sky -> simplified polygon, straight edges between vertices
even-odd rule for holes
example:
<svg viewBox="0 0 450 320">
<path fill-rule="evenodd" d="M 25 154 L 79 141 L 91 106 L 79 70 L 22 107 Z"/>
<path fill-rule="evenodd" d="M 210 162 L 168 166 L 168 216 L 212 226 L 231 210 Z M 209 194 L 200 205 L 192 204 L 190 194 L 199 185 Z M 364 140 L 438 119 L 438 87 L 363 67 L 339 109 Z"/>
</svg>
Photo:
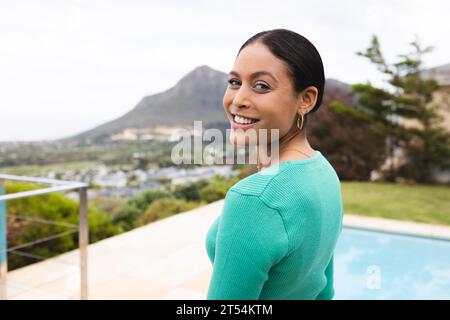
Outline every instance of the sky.
<svg viewBox="0 0 450 320">
<path fill-rule="evenodd" d="M 377 85 L 384 85 L 384 79 L 368 60 L 355 54 L 369 46 L 372 35 L 378 35 L 383 53 L 388 61 L 395 62 L 398 55 L 411 51 L 409 44 L 417 35 L 425 46 L 434 46 L 434 50 L 425 56 L 425 66 L 432 67 L 450 63 L 450 26 L 448 19 L 449 1 L 383 0 L 352 1 L 250 0 L 243 1 L 165 0 L 0 0 L 0 141 L 57 139 L 79 133 L 116 118 L 131 110 L 143 97 L 164 91 L 175 85 L 179 79 L 198 66 L 205 65 L 227 73 L 231 70 L 238 50 L 247 39 L 260 31 L 281 28 L 290 29 L 308 38 L 320 52 L 324 65 L 326 77 L 340 80 L 350 84 L 369 81 Z"/>
</svg>

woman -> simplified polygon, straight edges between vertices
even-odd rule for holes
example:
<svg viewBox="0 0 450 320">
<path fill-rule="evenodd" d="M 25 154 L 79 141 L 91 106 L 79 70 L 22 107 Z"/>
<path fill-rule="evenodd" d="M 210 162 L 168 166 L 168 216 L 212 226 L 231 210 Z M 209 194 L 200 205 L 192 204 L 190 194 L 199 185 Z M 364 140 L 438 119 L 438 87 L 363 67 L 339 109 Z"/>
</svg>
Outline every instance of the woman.
<svg viewBox="0 0 450 320">
<path fill-rule="evenodd" d="M 312 148 L 308 142 L 305 129 L 307 115 L 318 110 L 322 100 L 325 80 L 322 60 L 316 48 L 304 36 L 282 28 L 258 33 L 245 42 L 238 52 L 223 100 L 224 108 L 232 127 L 230 138 L 232 144 L 249 142 L 241 136 L 249 130 L 279 130 L 279 152 L 278 161 L 259 164 L 260 171 L 241 180 L 229 189 L 226 195 L 222 213 L 210 228 L 206 237 L 206 249 L 213 266 L 213 272 L 206 299 L 332 299 L 334 295 L 333 278 L 333 253 L 342 225 L 343 208 L 339 178 L 333 168 L 321 152 Z M 275 166 L 278 168 L 273 174 L 262 174 Z"/>
</svg>

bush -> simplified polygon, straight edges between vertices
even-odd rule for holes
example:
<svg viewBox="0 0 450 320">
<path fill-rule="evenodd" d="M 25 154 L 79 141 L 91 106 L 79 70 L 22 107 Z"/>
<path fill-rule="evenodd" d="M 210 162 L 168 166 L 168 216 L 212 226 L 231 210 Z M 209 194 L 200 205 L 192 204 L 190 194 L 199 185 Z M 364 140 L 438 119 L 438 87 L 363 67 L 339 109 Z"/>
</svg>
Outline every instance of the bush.
<svg viewBox="0 0 450 320">
<path fill-rule="evenodd" d="M 143 218 L 143 223 L 145 224 L 156 221 L 161 219 L 166 218 L 175 214 L 193 209 L 201 205 L 200 203 L 190 202 L 178 199 L 163 198 L 154 201 L 151 205 L 146 211 Z"/>
<path fill-rule="evenodd" d="M 199 191 L 203 188 L 208 185 L 208 181 L 206 179 L 202 179 L 194 182 L 188 182 L 184 184 L 175 186 L 173 193 L 176 198 L 178 199 L 182 199 L 188 201 L 200 201 L 200 195 Z"/>
<path fill-rule="evenodd" d="M 149 189 L 149 190 L 128 199 L 128 200 L 119 211 L 119 213 L 115 216 L 114 220 L 114 224 L 120 226 L 123 230 L 127 231 L 132 229 L 143 225 L 143 215 L 145 211 L 155 200 L 163 198 L 171 198 L 173 197 L 171 193 L 167 191 L 158 189 Z"/>
<path fill-rule="evenodd" d="M 221 176 L 215 176 L 209 183 L 209 184 L 200 190 L 200 200 L 209 203 L 219 200 L 224 198 L 229 188 L 236 183 L 240 179 L 237 177 L 227 179 Z"/>
<path fill-rule="evenodd" d="M 11 200 L 7 202 L 8 226 L 8 244 L 9 248 L 55 235 L 75 229 L 78 225 L 78 214 L 79 206 L 77 202 L 67 198 L 61 193 L 52 193 Z M 25 255 L 32 255 L 47 258 L 78 248 L 78 231 L 67 235 L 25 248 L 16 253 L 10 253 L 8 259 L 8 268 L 12 270 L 36 262 L 36 259 L 31 259 Z M 88 205 L 89 242 L 91 243 L 121 233 L 121 229 L 113 225 L 112 220 L 107 214 L 93 206 Z M 14 193 L 42 188 L 28 183 L 7 182 L 6 187 L 6 193 Z M 54 222 L 71 224 L 77 226 L 74 227 L 51 223 L 47 223 L 43 220 Z"/>
</svg>

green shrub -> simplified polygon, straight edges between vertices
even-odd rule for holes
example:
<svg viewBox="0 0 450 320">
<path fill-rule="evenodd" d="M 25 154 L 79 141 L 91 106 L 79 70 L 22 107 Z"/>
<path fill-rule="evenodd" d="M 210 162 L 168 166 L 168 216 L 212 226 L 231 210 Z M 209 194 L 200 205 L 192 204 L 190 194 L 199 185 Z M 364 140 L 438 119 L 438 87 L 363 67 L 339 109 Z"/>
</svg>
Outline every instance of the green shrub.
<svg viewBox="0 0 450 320">
<path fill-rule="evenodd" d="M 188 211 L 197 207 L 202 204 L 199 203 L 189 202 L 179 199 L 164 198 L 155 200 L 145 212 L 143 219 L 144 224 L 156 221 L 173 215 L 181 212 Z"/>
<path fill-rule="evenodd" d="M 206 179 L 202 179 L 194 182 L 188 182 L 184 184 L 175 186 L 173 193 L 176 198 L 178 199 L 182 199 L 188 201 L 200 201 L 200 195 L 199 191 L 203 188 L 208 185 L 208 181 Z"/>
<path fill-rule="evenodd" d="M 8 268 L 12 270 L 36 262 L 36 258 L 30 258 L 30 254 L 36 256 L 47 258 L 78 248 L 78 233 L 76 229 L 78 225 L 78 213 L 79 207 L 78 202 L 67 198 L 60 192 L 40 195 L 10 200 L 6 203 L 8 218 L 8 249 L 20 245 L 73 230 L 75 232 L 54 239 L 27 247 L 19 249 L 17 253 L 11 251 L 8 255 Z M 89 239 L 91 243 L 118 234 L 123 231 L 118 227 L 114 226 L 111 218 L 107 214 L 93 206 L 89 204 L 88 209 Z M 25 183 L 7 182 L 5 191 L 9 194 L 42 188 L 42 187 Z M 75 227 L 63 225 L 57 223 L 71 224 Z M 49 223 L 45 221 L 56 222 Z"/>
<path fill-rule="evenodd" d="M 173 197 L 171 193 L 167 191 L 159 189 L 154 189 L 152 188 L 138 195 L 131 197 L 127 201 L 122 207 L 114 218 L 114 224 L 120 226 L 123 230 L 127 231 L 132 229 L 143 225 L 143 215 L 145 211 L 155 200 L 163 198 L 171 198 Z"/>
<path fill-rule="evenodd" d="M 203 188 L 199 191 L 201 201 L 208 203 L 210 203 L 224 198 L 229 188 L 236 183 L 240 179 L 236 177 L 227 179 L 221 176 L 217 176 L 210 180 L 208 185 Z"/>
</svg>

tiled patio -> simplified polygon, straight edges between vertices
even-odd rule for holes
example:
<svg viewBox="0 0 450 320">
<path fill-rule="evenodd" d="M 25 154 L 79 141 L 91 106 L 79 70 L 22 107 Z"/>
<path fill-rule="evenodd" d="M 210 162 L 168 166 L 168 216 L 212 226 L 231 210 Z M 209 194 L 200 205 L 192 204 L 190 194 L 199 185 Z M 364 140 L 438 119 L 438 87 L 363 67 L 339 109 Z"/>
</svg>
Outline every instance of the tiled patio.
<svg viewBox="0 0 450 320">
<path fill-rule="evenodd" d="M 205 299 L 212 268 L 207 256 L 204 241 L 208 228 L 221 211 L 223 204 L 223 199 L 200 208 L 189 211 L 96 243 L 89 246 L 88 264 L 89 276 L 89 299 Z M 8 273 L 7 299 L 78 299 L 79 295 L 78 257 L 80 253 L 76 250 L 57 257 Z M 423 236 L 450 238 L 450 227 L 445 227 L 356 216 L 346 214 L 343 225 L 404 233 L 419 234 Z"/>
<path fill-rule="evenodd" d="M 106 239 L 89 246 L 88 259 L 89 299 L 205 299 L 212 268 L 206 253 L 204 238 L 210 225 L 220 213 L 223 204 L 222 200 L 148 225 L 117 236 Z M 79 273 L 78 262 L 79 254 L 76 250 L 51 259 L 10 272 L 7 279 L 8 286 L 7 293 L 8 299 L 79 299 Z"/>
</svg>

